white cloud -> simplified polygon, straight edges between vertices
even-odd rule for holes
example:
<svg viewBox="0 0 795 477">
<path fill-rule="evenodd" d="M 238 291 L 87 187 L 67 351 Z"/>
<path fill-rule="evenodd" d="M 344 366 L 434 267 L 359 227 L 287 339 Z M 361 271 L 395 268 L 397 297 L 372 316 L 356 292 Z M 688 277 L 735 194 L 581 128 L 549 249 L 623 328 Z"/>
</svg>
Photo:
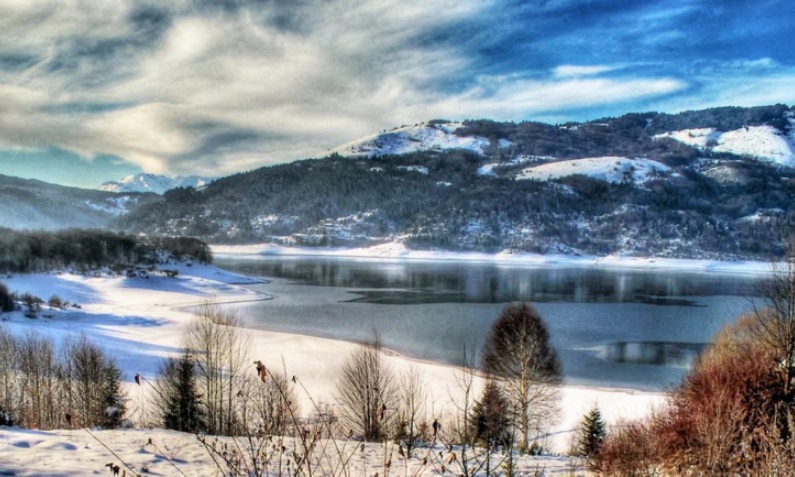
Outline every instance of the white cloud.
<svg viewBox="0 0 795 477">
<path fill-rule="evenodd" d="M 0 4 L 0 55 L 30 56 L 29 65 L 17 70 L 0 70 L 0 148 L 60 147 L 89 157 L 111 153 L 150 172 L 218 175 L 283 161 L 310 157 L 355 138 L 392 126 L 440 117 L 456 118 L 479 117 L 516 120 L 532 116 L 552 116 L 563 111 L 662 97 L 687 90 L 689 83 L 674 78 L 629 76 L 632 65 L 559 65 L 546 80 L 494 75 L 476 78 L 474 61 L 461 45 L 429 39 L 440 28 L 450 28 L 458 21 L 480 14 L 491 5 L 486 1 L 437 0 L 432 2 L 341 0 L 311 3 L 277 2 L 223 13 L 191 7 L 189 1 L 171 2 L 158 34 L 138 32 L 131 24 L 132 2 L 117 0 L 98 2 L 83 0 L 33 0 Z"/>
<path fill-rule="evenodd" d="M 553 76 L 559 78 L 567 78 L 589 76 L 593 76 L 612 71 L 620 67 L 613 65 L 561 65 L 556 67 L 552 70 Z"/>
<path fill-rule="evenodd" d="M 472 117 L 485 117 L 504 120 L 531 115 L 544 115 L 562 110 L 600 106 L 633 101 L 671 94 L 685 89 L 687 84 L 679 80 L 667 78 L 657 79 L 607 78 L 575 78 L 556 81 L 518 80 L 505 83 L 498 81 L 501 85 L 491 92 L 486 88 L 472 89 L 463 95 L 449 98 L 434 104 L 434 107 L 442 110 L 444 115 L 453 116 L 467 112 Z"/>
</svg>

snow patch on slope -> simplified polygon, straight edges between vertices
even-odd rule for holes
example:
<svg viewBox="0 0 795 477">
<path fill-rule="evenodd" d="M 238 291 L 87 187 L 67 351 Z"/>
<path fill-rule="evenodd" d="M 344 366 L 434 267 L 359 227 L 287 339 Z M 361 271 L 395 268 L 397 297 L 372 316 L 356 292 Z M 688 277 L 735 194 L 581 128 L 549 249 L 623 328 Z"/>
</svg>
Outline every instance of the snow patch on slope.
<svg viewBox="0 0 795 477">
<path fill-rule="evenodd" d="M 481 154 L 489 145 L 489 140 L 482 137 L 459 137 L 453 133 L 464 125 L 460 123 L 427 124 L 423 123 L 415 126 L 405 126 L 382 133 L 365 137 L 340 146 L 329 152 L 337 154 L 356 157 L 394 155 L 406 154 L 421 151 L 440 151 L 454 149 L 462 149 Z M 510 141 L 500 140 L 500 147 L 507 147 L 511 145 Z"/>
<path fill-rule="evenodd" d="M 793 136 L 791 130 L 789 137 L 772 126 L 764 125 L 762 126 L 750 126 L 726 132 L 721 132 L 712 128 L 692 129 L 665 133 L 654 136 L 658 138 L 667 137 L 700 149 L 709 149 L 713 151 L 745 156 L 789 167 L 795 167 L 795 146 L 793 146 Z"/>
<path fill-rule="evenodd" d="M 210 183 L 212 179 L 203 177 L 193 176 L 180 176 L 170 177 L 162 175 L 141 173 L 128 176 L 118 181 L 108 181 L 97 188 L 104 191 L 121 193 L 140 192 L 152 192 L 158 194 L 162 194 L 171 189 L 179 187 L 201 187 Z"/>
<path fill-rule="evenodd" d="M 554 162 L 524 169 L 516 176 L 516 180 L 535 180 L 546 181 L 578 174 L 585 175 L 592 178 L 609 182 L 619 183 L 627 181 L 641 184 L 660 176 L 670 174 L 671 170 L 668 166 L 656 161 L 641 158 L 633 159 L 610 156 L 606 157 L 588 158 Z"/>
<path fill-rule="evenodd" d="M 701 149 L 705 149 L 710 145 L 709 141 L 717 141 L 722 134 L 713 128 L 697 128 L 664 133 L 653 136 L 656 138 L 670 138 L 685 144 L 689 146 Z"/>
<path fill-rule="evenodd" d="M 85 203 L 89 208 L 115 216 L 121 216 L 126 214 L 130 211 L 127 206 L 131 203 L 133 204 L 137 203 L 137 199 L 129 196 L 121 196 L 117 197 L 110 197 L 101 203 L 97 203 L 89 201 L 85 201 Z"/>
</svg>

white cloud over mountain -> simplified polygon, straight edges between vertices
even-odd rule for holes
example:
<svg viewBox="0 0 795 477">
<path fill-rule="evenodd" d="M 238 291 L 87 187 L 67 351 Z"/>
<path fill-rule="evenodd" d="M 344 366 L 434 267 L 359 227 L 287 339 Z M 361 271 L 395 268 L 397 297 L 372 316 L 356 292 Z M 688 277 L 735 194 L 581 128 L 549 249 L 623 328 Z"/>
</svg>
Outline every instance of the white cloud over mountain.
<svg viewBox="0 0 795 477">
<path fill-rule="evenodd" d="M 592 22 L 563 35 L 556 26 L 560 17 L 580 12 L 564 1 L 530 7 L 505 0 L 420 2 L 337 0 L 326 2 L 285 2 L 180 0 L 163 6 L 159 3 L 30 0 L 2 3 L 0 12 L 0 150 L 38 150 L 55 147 L 89 158 L 99 155 L 114 155 L 150 173 L 219 175 L 319 154 L 327 149 L 384 128 L 440 117 L 455 119 L 483 117 L 510 120 L 556 116 L 578 118 L 590 111 L 632 110 L 651 104 L 665 111 L 698 101 L 700 106 L 753 101 L 757 104 L 788 100 L 795 69 L 771 55 L 741 55 L 735 68 L 744 68 L 746 82 L 734 82 L 695 62 L 694 54 L 682 60 L 702 73 L 687 76 L 658 59 L 624 55 L 607 19 L 594 11 Z M 670 10 L 643 6 L 644 17 L 655 18 L 648 30 L 649 38 L 676 30 L 668 22 L 691 15 L 693 8 Z M 626 24 L 614 28 L 637 40 L 640 30 L 626 11 Z M 594 49 L 590 35 L 609 35 L 600 49 Z M 755 80 L 772 83 L 769 89 L 754 88 Z M 755 79 L 753 71 L 764 69 L 765 78 Z M 641 7 L 625 4 L 628 12 Z"/>
</svg>

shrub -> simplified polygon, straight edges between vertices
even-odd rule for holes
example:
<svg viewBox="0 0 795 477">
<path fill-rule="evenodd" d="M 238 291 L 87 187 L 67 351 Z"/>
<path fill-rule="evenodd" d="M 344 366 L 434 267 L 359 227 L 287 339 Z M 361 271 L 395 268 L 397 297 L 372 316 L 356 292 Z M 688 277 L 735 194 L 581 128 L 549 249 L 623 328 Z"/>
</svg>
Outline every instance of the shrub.
<svg viewBox="0 0 795 477">
<path fill-rule="evenodd" d="M 15 311 L 16 305 L 12 295 L 10 294 L 8 289 L 4 283 L 0 283 L 0 312 L 6 312 Z"/>
<path fill-rule="evenodd" d="M 62 309 L 66 307 L 66 303 L 57 295 L 53 294 L 49 299 L 47 303 L 50 308 L 55 308 Z"/>
<path fill-rule="evenodd" d="M 749 329 L 750 321 L 744 318 L 718 334 L 712 347 L 704 354 L 675 391 L 668 397 L 667 407 L 647 420 L 622 427 L 608 437 L 594 460 L 594 468 L 606 475 L 627 476 L 646 475 L 664 468 L 669 475 L 771 475 L 772 469 L 793 463 L 792 416 L 785 386 L 787 371 L 776 365 L 769 345 L 756 339 Z"/>
</svg>

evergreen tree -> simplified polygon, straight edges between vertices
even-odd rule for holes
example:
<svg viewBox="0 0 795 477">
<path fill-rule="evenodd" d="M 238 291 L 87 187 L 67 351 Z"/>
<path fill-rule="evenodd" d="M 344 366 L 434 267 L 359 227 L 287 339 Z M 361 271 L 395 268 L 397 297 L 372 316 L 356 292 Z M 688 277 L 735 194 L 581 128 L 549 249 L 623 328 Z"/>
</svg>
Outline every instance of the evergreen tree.
<svg viewBox="0 0 795 477">
<path fill-rule="evenodd" d="M 122 374 L 114 360 L 106 357 L 107 361 L 103 371 L 103 378 L 101 396 L 104 412 L 104 416 L 101 425 L 106 428 L 116 428 L 120 427 L 124 416 L 126 412 L 126 397 L 121 388 L 121 382 Z"/>
<path fill-rule="evenodd" d="M 510 430 L 510 411 L 509 404 L 499 387 L 494 381 L 488 381 L 483 390 L 481 398 L 473 407 L 472 415 L 470 424 L 472 429 L 471 433 L 476 440 L 486 447 L 504 446 L 511 445 L 512 437 Z"/>
<path fill-rule="evenodd" d="M 205 417 L 202 409 L 201 397 L 197 390 L 196 379 L 196 365 L 191 355 L 185 353 L 179 358 L 169 358 L 161 368 L 157 385 L 160 392 L 162 419 L 164 428 L 185 432 L 196 432 L 205 429 Z"/>
<path fill-rule="evenodd" d="M 577 443 L 577 449 L 580 454 L 589 457 L 594 457 L 599 451 L 606 437 L 606 426 L 602 418 L 601 412 L 598 407 L 594 407 L 583 419 L 580 426 L 580 433 Z"/>
</svg>

